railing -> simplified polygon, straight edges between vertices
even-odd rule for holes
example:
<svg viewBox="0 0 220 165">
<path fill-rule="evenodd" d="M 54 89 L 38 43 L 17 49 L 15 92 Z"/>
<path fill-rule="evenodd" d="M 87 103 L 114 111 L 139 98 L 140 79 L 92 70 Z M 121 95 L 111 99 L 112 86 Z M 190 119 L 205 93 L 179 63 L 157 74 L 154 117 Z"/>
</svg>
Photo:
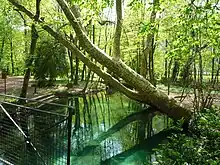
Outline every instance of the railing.
<svg viewBox="0 0 220 165">
<path fill-rule="evenodd" d="M 123 123 L 126 125 L 120 124 L 120 130 L 117 124 L 125 121 L 126 117 L 122 120 L 118 118 L 114 118 L 116 112 L 118 112 L 118 107 L 128 117 L 135 112 L 142 112 L 140 105 L 130 101 L 128 107 L 121 103 L 121 106 L 115 103 L 115 99 L 111 100 L 103 92 L 98 95 L 90 95 L 82 97 L 75 97 L 58 99 L 51 96 L 46 96 L 50 99 L 46 101 L 41 101 L 33 99 L 24 99 L 25 101 L 19 104 L 20 97 L 5 95 L 0 94 L 0 165 L 4 164 L 11 165 L 67 165 L 74 164 L 78 165 L 85 164 L 102 164 L 114 157 L 119 154 L 127 150 L 139 141 L 139 134 L 140 130 L 145 123 L 140 121 L 138 117 L 130 121 L 137 121 L 129 124 Z M 111 107 L 113 102 L 117 109 Z M 111 133 L 106 133 L 109 129 Z M 130 140 L 130 144 L 126 142 Z"/>
<path fill-rule="evenodd" d="M 57 164 L 62 165 L 70 164 L 70 155 L 72 119 L 73 111 L 73 107 L 60 104 L 38 101 L 31 99 L 24 99 L 27 104 L 23 105 L 17 104 L 18 99 L 23 99 L 18 97 L 0 94 L 2 98 L 0 102 L 0 162 L 3 162 L 4 164 L 27 165 L 53 165 Z M 36 108 L 28 106 L 29 102 L 36 103 L 40 103 L 43 107 L 40 109 Z M 58 112 L 55 110 L 59 107 L 63 110 Z M 14 102 L 8 102 L 7 99 L 14 99 Z M 47 110 L 41 110 L 46 108 L 46 106 Z"/>
</svg>

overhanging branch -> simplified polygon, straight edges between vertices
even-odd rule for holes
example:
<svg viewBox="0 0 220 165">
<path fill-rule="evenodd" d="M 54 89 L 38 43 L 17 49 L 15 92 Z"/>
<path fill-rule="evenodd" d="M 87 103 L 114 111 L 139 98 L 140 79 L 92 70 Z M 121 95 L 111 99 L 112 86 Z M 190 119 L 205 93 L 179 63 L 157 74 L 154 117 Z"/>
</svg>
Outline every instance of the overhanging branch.
<svg viewBox="0 0 220 165">
<path fill-rule="evenodd" d="M 105 80 L 110 82 L 114 87 L 126 95 L 131 98 L 158 108 L 162 113 L 166 114 L 170 117 L 175 119 L 188 118 L 191 116 L 191 111 L 185 108 L 174 100 L 173 98 L 169 98 L 166 94 L 159 90 L 154 87 L 150 82 L 140 75 L 133 70 L 121 61 L 119 60 L 115 60 L 100 49 L 91 42 L 85 33 L 80 26 L 79 21 L 73 14 L 64 0 L 57 0 L 64 13 L 75 31 L 81 45 L 88 54 L 97 61 L 104 66 L 110 71 L 114 73 L 117 77 L 121 77 L 125 82 L 134 88 L 138 92 L 136 92 L 125 87 L 116 80 L 106 73 L 93 63 L 78 50 L 75 45 L 66 41 L 64 37 L 58 33 L 54 32 L 50 27 L 43 22 L 44 21 L 40 19 L 36 20 L 41 23 L 42 28 L 52 35 L 56 39 L 65 46 L 78 56 L 81 60 L 83 62 L 94 72 Z M 15 6 L 21 11 L 25 12 L 29 17 L 33 19 L 34 15 L 28 10 L 14 0 L 7 0 Z"/>
<path fill-rule="evenodd" d="M 71 51 L 84 63 L 94 72 L 100 77 L 104 79 L 105 81 L 113 86 L 118 90 L 131 98 L 138 101 L 141 101 L 140 96 L 137 92 L 130 89 L 126 87 L 122 84 L 116 79 L 106 72 L 100 69 L 100 67 L 99 67 L 88 59 L 74 44 L 65 39 L 65 37 L 59 33 L 54 31 L 52 28 L 42 21 L 43 20 L 38 19 L 37 22 L 41 23 L 41 27 L 57 40 L 61 43 L 67 48 Z M 17 3 L 14 3 L 15 0 L 9 0 L 9 2 L 14 2 L 11 4 L 14 4 L 18 9 L 19 10 L 27 14 L 30 18 L 35 19 L 34 14 L 28 10 L 23 6 Z"/>
</svg>

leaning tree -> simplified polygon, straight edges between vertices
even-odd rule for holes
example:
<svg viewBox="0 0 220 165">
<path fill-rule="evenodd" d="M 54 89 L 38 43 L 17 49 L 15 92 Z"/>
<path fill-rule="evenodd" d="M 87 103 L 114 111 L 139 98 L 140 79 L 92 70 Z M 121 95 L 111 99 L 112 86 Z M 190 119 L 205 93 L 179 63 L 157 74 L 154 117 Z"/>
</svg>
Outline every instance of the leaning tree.
<svg viewBox="0 0 220 165">
<path fill-rule="evenodd" d="M 64 0 L 56 0 L 65 15 L 71 26 L 75 32 L 77 39 L 79 40 L 80 46 L 83 50 L 81 50 L 72 42 L 66 39 L 64 35 L 60 32 L 55 31 L 52 26 L 43 19 L 39 18 L 39 16 L 34 14 L 24 6 L 15 0 L 7 0 L 18 10 L 25 13 L 29 17 L 37 23 L 46 31 L 58 41 L 62 44 L 81 60 L 90 70 L 94 72 L 106 82 L 106 83 L 111 85 L 119 91 L 123 93 L 130 98 L 149 105 L 158 109 L 162 113 L 166 114 L 170 117 L 176 119 L 186 118 L 187 120 L 191 115 L 191 111 L 180 104 L 172 98 L 169 98 L 166 94 L 162 92 L 152 85 L 149 81 L 126 65 L 116 54 L 112 57 L 92 43 L 86 33 L 80 18 L 80 15 L 77 7 L 73 5 L 71 6 Z M 124 80 L 128 84 L 130 88 L 123 85 L 119 80 L 120 79 Z M 36 9 L 40 9 L 40 0 L 36 0 Z M 103 66 L 100 67 L 92 61 L 90 57 L 99 63 Z M 120 37 L 117 37 L 113 42 L 119 43 Z M 83 51 L 87 52 L 90 56 L 89 58 L 83 53 Z M 116 31 L 120 36 L 120 31 L 118 33 L 117 30 L 121 30 L 120 28 L 116 28 Z M 121 25 L 120 19 L 117 20 L 120 27 L 120 23 Z M 116 46 L 114 53 L 118 53 Z M 108 72 L 102 69 L 107 68 Z M 116 8 L 120 8 L 118 5 Z"/>
</svg>

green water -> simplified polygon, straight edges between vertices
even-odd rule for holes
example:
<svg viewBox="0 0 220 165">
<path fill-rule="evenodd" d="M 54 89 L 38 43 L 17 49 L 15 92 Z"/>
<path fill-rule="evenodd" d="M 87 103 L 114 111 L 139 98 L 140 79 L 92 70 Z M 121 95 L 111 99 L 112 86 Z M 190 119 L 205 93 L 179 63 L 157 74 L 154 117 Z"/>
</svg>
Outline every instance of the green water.
<svg viewBox="0 0 220 165">
<path fill-rule="evenodd" d="M 158 114 L 153 117 L 146 115 L 149 111 L 146 105 L 142 105 L 130 99 L 119 93 L 107 95 L 103 92 L 95 94 L 69 98 L 56 98 L 53 102 L 72 106 L 74 114 L 69 120 L 72 124 L 71 129 L 71 158 L 70 156 L 71 165 L 130 165 L 138 165 L 152 163 L 154 159 L 154 155 L 150 151 L 162 140 L 160 135 L 153 138 L 151 137 L 167 127 L 167 119 L 163 116 Z M 54 106 L 46 104 L 40 105 L 36 103 L 35 107 L 48 112 L 52 112 L 53 114 L 42 112 L 29 110 L 25 108 L 18 108 L 12 105 L 8 106 L 4 105 L 10 114 L 15 114 L 13 117 L 19 126 L 27 132 L 36 150 L 28 144 L 22 135 L 19 131 L 4 114 L 0 114 L 1 120 L 0 124 L 1 128 L 0 149 L 1 153 L 0 157 L 8 161 L 17 165 L 67 165 L 68 137 L 68 114 L 70 109 L 64 107 Z"/>
<path fill-rule="evenodd" d="M 72 103 L 75 108 L 75 114 L 72 119 L 73 126 L 72 133 L 72 141 L 71 164 L 78 165 L 89 164 L 87 165 L 110 164 L 118 164 L 122 165 L 133 164 L 146 164 L 152 159 L 148 153 L 143 150 L 135 149 L 130 152 L 122 157 L 117 157 L 117 155 L 122 153 L 128 150 L 139 143 L 144 138 L 153 134 L 155 134 L 160 131 L 165 127 L 164 122 L 164 116 L 155 116 L 151 121 L 151 125 L 149 125 L 147 119 L 144 123 L 138 120 L 132 122 L 119 129 L 112 134 L 109 134 L 104 140 L 97 142 L 93 141 L 101 136 L 105 132 L 121 120 L 129 115 L 143 110 L 143 105 L 131 100 L 119 93 L 117 93 L 110 95 L 105 95 L 104 93 L 100 93 L 95 95 L 88 95 L 84 97 L 72 98 Z M 153 128 L 150 134 L 147 130 L 148 125 Z"/>
</svg>

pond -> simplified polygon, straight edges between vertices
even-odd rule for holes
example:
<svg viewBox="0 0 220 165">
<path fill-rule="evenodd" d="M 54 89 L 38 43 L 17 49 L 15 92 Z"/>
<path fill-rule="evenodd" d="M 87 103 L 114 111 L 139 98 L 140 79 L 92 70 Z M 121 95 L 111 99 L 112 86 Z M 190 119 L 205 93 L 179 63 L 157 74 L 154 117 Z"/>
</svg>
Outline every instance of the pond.
<svg viewBox="0 0 220 165">
<path fill-rule="evenodd" d="M 75 114 L 72 119 L 74 125 L 72 133 L 72 144 L 71 161 L 75 164 L 107 164 L 105 163 L 114 164 L 140 164 L 140 162 L 146 163 L 148 156 L 150 158 L 145 151 L 138 148 L 134 148 L 129 153 L 122 155 L 124 153 L 145 139 L 145 138 L 157 133 L 167 126 L 166 121 L 167 119 L 163 116 L 156 116 L 148 121 L 148 118 L 146 114 L 146 119 L 142 120 L 142 116 L 137 116 L 147 107 L 142 107 L 142 105 L 134 101 L 129 99 L 120 93 L 116 93 L 111 95 L 107 95 L 104 93 L 100 93 L 95 95 L 89 95 L 82 97 L 77 97 L 72 99 L 75 109 Z M 115 128 L 106 135 L 102 134 L 114 126 Z M 122 157 L 116 156 L 120 153 Z M 137 115 L 129 118 L 133 114 Z M 124 122 L 121 121 L 126 118 Z"/>
<path fill-rule="evenodd" d="M 154 156 L 150 152 L 154 146 L 156 146 L 161 139 L 156 136 L 152 139 L 150 138 L 168 126 L 169 122 L 166 116 L 157 114 L 147 106 L 143 105 L 132 100 L 119 93 L 109 95 L 103 92 L 99 92 L 98 94 L 94 94 L 76 97 L 54 99 L 55 103 L 71 105 L 73 114 L 71 119 L 66 117 L 70 108 L 42 104 L 35 107 L 51 113 L 36 112 L 28 113 L 26 108 L 25 114 L 30 114 L 17 121 L 19 123 L 26 121 L 26 127 L 20 125 L 22 129 L 27 131 L 36 150 L 30 149 L 24 146 L 24 140 L 19 133 L 16 133 L 17 128 L 10 126 L 11 133 L 3 136 L 0 141 L 0 150 L 3 153 L 0 157 L 15 164 L 46 164 L 61 165 L 67 163 L 68 151 L 68 136 L 71 136 L 70 158 L 70 164 L 79 165 L 83 164 L 88 165 L 111 164 L 111 165 L 146 164 L 154 161 Z M 10 152 L 15 152 L 10 147 L 10 141 L 13 141 L 13 147 L 20 150 L 20 154 L 16 153 L 17 159 L 12 158 Z M 68 120 L 71 120 L 71 135 L 68 132 Z M 23 147 L 19 149 L 19 145 Z"/>
</svg>

